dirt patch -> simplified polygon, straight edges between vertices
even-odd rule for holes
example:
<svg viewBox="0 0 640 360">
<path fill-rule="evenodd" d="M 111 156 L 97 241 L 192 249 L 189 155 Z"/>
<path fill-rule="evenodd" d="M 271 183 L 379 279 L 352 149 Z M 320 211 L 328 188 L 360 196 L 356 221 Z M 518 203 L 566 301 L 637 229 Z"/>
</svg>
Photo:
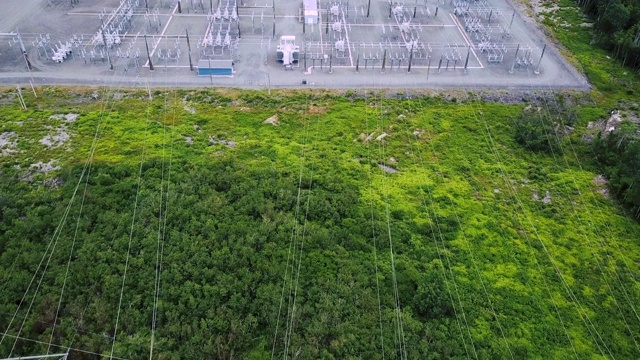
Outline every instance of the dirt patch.
<svg viewBox="0 0 640 360">
<path fill-rule="evenodd" d="M 608 180 L 602 175 L 597 175 L 593 180 L 596 185 L 606 185 L 608 184 Z"/>
<path fill-rule="evenodd" d="M 279 126 L 279 119 L 277 114 L 276 114 L 272 116 L 263 121 L 263 124 L 270 124 L 274 126 Z"/>
<path fill-rule="evenodd" d="M 313 115 L 318 114 L 324 114 L 327 112 L 327 108 L 323 106 L 310 106 L 308 109 L 308 113 Z"/>
<path fill-rule="evenodd" d="M 613 111 L 611 115 L 606 121 L 604 129 L 604 132 L 607 133 L 614 131 L 621 124 L 623 120 L 621 115 L 619 111 Z"/>
<path fill-rule="evenodd" d="M 605 198 L 609 198 L 609 190 L 607 186 L 608 184 L 608 180 L 602 175 L 597 175 L 593 180 L 594 184 L 598 187 L 597 192 L 604 196 Z"/>
<path fill-rule="evenodd" d="M 63 126 L 56 128 L 50 126 L 46 126 L 47 130 L 52 130 L 52 133 L 47 134 L 46 136 L 39 140 L 40 143 L 46 146 L 51 149 L 60 147 L 66 143 L 70 138 L 69 134 L 67 132 L 67 127 Z"/>
<path fill-rule="evenodd" d="M 60 188 L 64 185 L 64 181 L 61 178 L 57 177 L 52 177 L 54 178 L 49 178 L 44 180 L 44 185 L 48 187 L 53 190 L 59 189 Z"/>
<path fill-rule="evenodd" d="M 373 140 L 373 138 L 375 134 L 375 132 L 373 132 L 367 136 L 364 140 L 364 142 L 369 142 L 372 138 Z"/>
<path fill-rule="evenodd" d="M 212 136 L 210 136 L 209 139 L 209 143 L 212 145 L 219 145 L 217 144 L 223 145 L 229 148 L 235 148 L 237 144 L 235 141 L 222 139 L 219 140 Z"/>
<path fill-rule="evenodd" d="M 14 149 L 17 145 L 16 132 L 5 132 L 0 135 L 0 152 L 3 156 L 18 152 Z"/>
<path fill-rule="evenodd" d="M 47 173 L 61 169 L 60 168 L 60 166 L 54 166 L 54 164 L 58 162 L 57 161 L 56 159 L 51 159 L 48 163 L 44 163 L 41 161 L 37 163 L 31 164 L 29 168 L 41 173 Z"/>
<path fill-rule="evenodd" d="M 378 164 L 379 167 L 386 172 L 391 173 L 396 173 L 400 172 L 400 171 L 394 168 L 387 166 L 383 164 Z"/>
<path fill-rule="evenodd" d="M 55 114 L 50 116 L 49 119 L 54 120 L 63 120 L 68 123 L 72 123 L 76 121 L 79 116 L 79 114 L 70 113 L 68 114 Z"/>
<path fill-rule="evenodd" d="M 589 122 L 586 129 L 592 129 L 597 131 L 601 131 L 607 134 L 617 129 L 619 125 L 623 122 L 624 119 L 619 111 L 615 110 L 611 114 L 609 118 L 605 119 L 595 122 Z"/>
<path fill-rule="evenodd" d="M 376 141 L 381 141 L 389 135 L 385 132 L 386 133 L 383 133 L 377 137 L 376 136 Z"/>
<path fill-rule="evenodd" d="M 532 9 L 536 15 L 543 13 L 552 13 L 560 9 L 560 7 L 556 4 L 543 1 L 539 0 L 531 0 L 530 5 Z"/>
</svg>

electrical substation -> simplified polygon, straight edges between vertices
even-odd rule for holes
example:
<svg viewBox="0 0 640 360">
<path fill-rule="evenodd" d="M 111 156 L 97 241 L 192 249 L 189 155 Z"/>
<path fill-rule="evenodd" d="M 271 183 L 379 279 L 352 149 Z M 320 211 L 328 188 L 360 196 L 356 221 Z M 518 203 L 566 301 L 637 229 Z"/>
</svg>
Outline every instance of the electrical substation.
<svg viewBox="0 0 640 360">
<path fill-rule="evenodd" d="M 7 0 L 2 2 L 9 15 L 0 20 L 0 80 L 6 84 L 21 83 L 101 84 L 108 76 L 122 83 L 191 86 L 221 86 L 259 88 L 313 86 L 331 88 L 369 87 L 404 87 L 585 88 L 587 83 L 559 54 L 529 20 L 523 17 L 509 0 L 314 0 L 285 1 L 275 0 Z"/>
</svg>

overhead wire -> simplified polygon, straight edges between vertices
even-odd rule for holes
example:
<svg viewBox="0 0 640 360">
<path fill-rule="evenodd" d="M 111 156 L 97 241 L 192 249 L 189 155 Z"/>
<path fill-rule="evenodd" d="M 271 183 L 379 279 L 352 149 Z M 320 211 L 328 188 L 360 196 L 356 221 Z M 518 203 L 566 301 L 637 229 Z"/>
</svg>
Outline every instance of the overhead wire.
<svg viewBox="0 0 640 360">
<path fill-rule="evenodd" d="M 393 248 L 393 239 L 391 229 L 389 202 L 389 191 L 387 185 L 386 172 L 381 168 L 382 176 L 382 184 L 387 230 L 387 234 L 389 245 L 389 252 L 392 280 L 393 293 L 394 299 L 396 342 L 398 346 L 398 351 L 401 359 L 406 359 L 408 356 L 405 340 L 400 298 L 397 282 L 397 277 L 395 265 L 395 256 Z M 384 119 L 382 94 L 379 98 L 377 121 L 377 127 L 382 129 L 383 133 L 385 126 Z M 379 154 L 383 163 L 386 158 L 386 150 L 382 138 L 378 146 Z"/>
<path fill-rule="evenodd" d="M 425 192 L 420 192 L 420 205 L 424 207 L 429 220 L 429 225 L 438 256 L 440 266 L 439 267 L 442 271 L 442 276 L 456 320 L 465 352 L 469 359 L 471 355 L 468 350 L 460 319 L 462 316 L 470 340 L 474 357 L 478 357 L 470 331 L 470 327 L 466 319 L 466 315 L 463 307 L 457 282 L 452 270 L 453 267 L 446 248 L 438 214 L 435 210 L 435 203 L 432 193 L 428 186 L 424 186 L 429 197 L 425 197 Z M 413 164 L 416 169 L 427 169 L 418 138 L 419 134 L 414 133 L 413 138 L 409 135 L 410 131 L 408 119 L 403 116 L 403 121 L 405 125 L 405 132 L 412 149 L 416 153 L 420 163 L 413 156 Z M 449 282 L 452 282 L 459 303 L 457 308 L 453 296 Z M 424 182 L 428 181 L 426 175 L 422 175 Z M 451 279 L 450 281 L 447 276 L 447 270 L 449 270 Z M 438 234 L 436 237 L 436 228 Z M 410 91 L 406 89 L 407 93 Z M 439 237 L 440 243 L 438 241 Z"/>
<path fill-rule="evenodd" d="M 176 70 L 174 74 L 173 103 L 171 105 L 171 114 L 172 120 L 170 128 L 170 137 L 169 142 L 170 146 L 169 155 L 169 162 L 167 172 L 166 191 L 164 201 L 164 217 L 159 216 L 159 227 L 158 231 L 160 232 L 160 223 L 162 223 L 162 234 L 159 246 L 159 258 L 157 264 L 156 291 L 154 301 L 154 305 L 152 327 L 152 336 L 150 347 L 150 360 L 152 360 L 155 337 L 155 333 L 157 318 L 157 310 L 160 294 L 162 270 L 166 237 L 166 229 L 169 210 L 170 196 L 171 176 L 171 172 L 173 161 L 174 138 L 176 113 L 177 95 L 177 78 L 178 74 Z M 165 107 L 165 120 L 163 123 L 163 150 L 162 154 L 163 174 L 162 178 L 164 179 L 164 153 L 165 145 L 164 141 L 165 137 L 164 131 L 166 130 L 166 116 L 167 112 Z M 161 185 L 161 194 L 160 209 L 162 214 L 162 182 Z"/>
<path fill-rule="evenodd" d="M 53 245 L 37 286 L 30 303 L 17 335 L 19 337 L 30 312 L 43 280 L 56 248 L 58 242 L 60 238 L 63 227 L 67 220 L 68 215 L 73 204 L 80 185 L 85 174 L 90 160 L 86 161 L 83 170 L 69 202 L 54 234 L 47 247 L 44 254 L 31 282 L 28 287 L 16 311 L 16 315 L 19 310 L 25 297 L 29 290 L 35 277 L 39 270 L 48 252 L 49 248 Z M 97 138 L 99 133 L 101 122 L 99 122 L 94 137 L 94 144 L 97 144 Z M 9 355 L 10 357 L 12 355 L 18 340 L 18 338 L 16 338 Z M 15 313 L 5 332 L 6 333 L 11 325 L 15 317 Z M 5 339 L 4 335 L 0 341 L 0 343 Z"/>
<path fill-rule="evenodd" d="M 455 206 L 452 199 L 448 198 L 458 225 L 461 230 L 461 234 L 467 246 L 467 253 L 468 253 L 473 267 L 483 289 L 484 294 L 487 299 L 492 314 L 501 334 L 510 357 L 513 358 L 513 354 L 506 338 L 503 327 L 500 321 L 494 305 L 490 297 L 485 283 L 480 272 L 474 255 L 471 249 L 471 243 L 466 236 L 462 224 Z M 409 129 L 405 129 L 405 133 L 409 134 Z M 444 183 L 446 179 L 441 175 L 441 177 Z M 407 123 L 406 117 L 404 120 L 405 124 Z M 409 143 L 412 144 L 411 139 L 409 139 Z"/>
<path fill-rule="evenodd" d="M 163 120 L 163 133 L 162 156 L 161 171 L 160 194 L 160 200 L 158 216 L 158 226 L 157 231 L 156 252 L 155 274 L 154 285 L 154 290 L 152 314 L 151 333 L 149 359 L 153 359 L 153 351 L 155 339 L 155 335 L 157 315 L 157 310 L 159 295 L 159 276 L 160 258 L 161 238 L 164 238 L 164 234 L 161 232 L 163 221 L 164 180 L 165 156 L 165 148 L 166 126 Z M 168 99 L 165 99 L 165 121 L 166 119 L 166 108 Z"/>
<path fill-rule="evenodd" d="M 288 332 L 289 332 L 288 340 L 285 344 L 285 358 L 286 358 L 291 341 L 291 339 L 295 325 L 295 313 L 301 268 L 307 225 L 309 210 L 312 197 L 313 178 L 315 170 L 315 167 L 312 162 L 309 178 L 308 190 L 305 208 L 305 213 L 303 221 L 301 238 L 299 242 L 299 253 L 297 267 L 296 279 L 295 279 L 293 296 L 292 307 Z M 305 107 L 305 117 L 309 125 L 312 121 L 309 117 L 309 109 L 308 98 Z M 312 142 L 317 141 L 320 125 L 319 119 L 316 123 L 316 131 Z M 291 357 L 295 359 L 295 356 Z"/>
<path fill-rule="evenodd" d="M 56 228 L 53 235 L 46 248 L 42 258 L 19 304 L 0 341 L 0 345 L 7 335 L 8 337 L 8 332 L 29 291 L 38 272 L 39 271 L 52 243 L 54 245 L 37 287 L 34 293 L 27 312 L 16 337 L 9 356 L 12 354 L 19 339 L 25 322 L 28 316 L 45 274 L 56 246 L 72 205 L 73 204 L 80 185 L 87 170 L 87 166 L 91 161 L 98 140 L 104 114 L 104 110 L 109 99 L 109 87 L 104 90 L 105 94 L 101 114 L 96 129 L 89 157 L 85 163 L 81 174 L 63 215 Z M 110 82 L 107 80 L 115 81 L 113 76 L 107 76 L 105 79 L 105 84 Z"/>
<path fill-rule="evenodd" d="M 110 359 L 112 359 L 115 348 L 122 303 L 128 267 L 129 263 L 130 253 L 134 230 L 139 197 L 142 179 L 142 171 L 144 163 L 146 147 L 148 124 L 149 126 L 149 114 L 152 101 L 151 96 L 150 97 L 148 106 L 146 112 L 145 130 L 144 131 L 140 164 L 138 174 L 137 184 L 132 217 L 129 235 L 127 250 L 120 294 L 114 330 L 113 340 L 110 353 Z M 148 88 L 149 94 L 150 95 L 150 88 Z"/>
<path fill-rule="evenodd" d="M 605 355 L 596 337 L 600 339 L 600 341 L 609 354 L 613 357 L 613 355 L 595 326 L 584 310 L 582 305 L 577 298 L 575 294 L 566 281 L 566 280 L 557 266 L 555 261 L 550 256 L 550 260 L 556 272 L 560 276 L 561 282 L 567 293 L 576 306 L 577 311 L 587 330 L 591 336 L 596 346 L 603 356 Z M 547 133 L 546 140 L 551 148 L 551 140 Z M 555 161 L 556 155 L 555 153 L 552 149 L 552 154 Z M 493 141 L 489 132 L 488 134 L 489 140 Z M 537 229 L 533 228 L 536 230 L 536 236 L 538 236 Z M 540 119 L 544 122 L 544 117 Z M 542 245 L 546 250 L 546 245 Z M 539 239 L 542 244 L 542 240 L 539 237 Z"/>
<path fill-rule="evenodd" d="M 369 204 L 371 211 L 371 223 L 372 233 L 373 249 L 375 277 L 379 324 L 380 332 L 380 342 L 382 357 L 383 360 L 385 359 L 384 336 L 382 318 L 382 307 L 380 293 L 378 262 L 377 249 L 377 240 L 375 222 L 375 215 L 373 193 L 373 173 L 369 165 L 368 170 L 370 199 Z M 366 128 L 366 133 L 369 134 L 371 130 L 369 126 L 369 114 L 368 109 L 364 109 Z M 367 159 L 369 164 L 371 164 L 371 147 L 368 141 L 366 146 L 367 152 Z M 368 100 L 367 92 L 365 90 L 363 95 L 364 101 L 364 106 L 367 106 Z"/>
<path fill-rule="evenodd" d="M 428 186 L 426 188 L 427 197 L 430 207 L 425 200 L 424 192 L 420 192 L 420 196 L 430 221 L 429 225 L 443 273 L 445 287 L 449 296 L 462 342 L 467 358 L 471 358 L 460 320 L 462 318 L 466 332 L 469 337 L 472 353 L 478 359 L 475 343 L 471 334 L 471 329 L 462 302 L 462 297 L 460 293 L 449 255 L 442 230 L 439 217 L 435 209 L 435 201 L 432 193 Z M 416 149 L 423 168 L 426 168 L 424 158 L 420 149 L 418 138 L 418 134 L 414 134 L 414 142 L 417 144 Z M 456 309 L 456 302 L 453 297 L 447 277 L 447 270 L 448 270 L 456 297 L 459 309 Z M 422 87 L 417 76 L 413 76 L 415 89 L 418 89 Z M 436 156 L 435 148 L 431 143 L 432 153 Z M 433 221 L 435 224 L 435 229 L 437 229 L 438 235 L 437 237 L 434 231 Z M 429 138 L 431 138 L 430 132 L 425 130 Z M 441 261 L 443 253 L 446 262 Z M 434 87 L 437 91 L 441 91 L 438 87 Z M 431 208 L 432 215 L 429 214 L 429 208 Z M 407 132 L 410 144 L 411 139 Z M 405 88 L 407 94 L 409 90 Z M 427 179 L 426 175 L 422 178 Z M 416 162 L 414 158 L 414 167 Z M 405 117 L 405 124 L 407 122 Z M 438 242 L 439 238 L 440 244 Z"/>
<path fill-rule="evenodd" d="M 62 349 L 72 350 L 72 351 L 90 355 L 96 356 L 100 358 L 108 357 L 106 355 L 99 353 L 72 347 L 68 346 L 61 345 L 55 344 L 51 344 L 51 346 L 56 347 Z M 28 338 L 26 337 L 13 335 L 3 332 L 2 335 L 8 337 L 31 342 L 43 345 L 49 345 L 49 342 L 46 342 Z M 123 360 L 127 360 L 126 358 L 122 358 L 113 356 L 109 359 Z"/>
<path fill-rule="evenodd" d="M 485 282 L 477 264 L 474 253 L 471 249 L 472 246 L 463 229 L 458 212 L 453 201 L 450 197 L 447 197 L 452 208 L 453 213 L 459 226 L 461 235 L 467 246 L 467 251 L 473 267 L 479 280 L 485 296 L 488 302 L 491 312 L 500 332 L 510 357 L 513 359 L 514 355 L 507 339 L 506 335 L 488 291 Z M 441 179 L 445 182 L 444 176 L 440 173 Z"/>
<path fill-rule="evenodd" d="M 82 174 L 79 181 L 81 181 L 85 171 L 87 172 L 85 179 L 84 190 L 81 199 L 79 212 L 77 218 L 74 234 L 66 266 L 64 278 L 60 293 L 59 299 L 50 336 L 50 342 L 52 342 L 54 337 L 57 321 L 59 315 L 65 289 L 69 273 L 70 266 L 79 230 L 80 222 L 83 210 L 88 187 L 88 183 L 91 173 L 94 157 L 98 142 L 101 137 L 100 129 L 104 115 L 104 110 L 101 114 L 100 121 L 96 129 L 93 142 L 91 147 L 90 154 L 84 166 Z M 50 350 L 50 346 L 47 351 L 47 354 Z M 102 129 L 103 132 L 106 125 Z"/>
<path fill-rule="evenodd" d="M 302 139 L 303 141 L 300 158 L 300 165 L 298 179 L 298 185 L 294 215 L 287 254 L 287 258 L 285 264 L 285 273 L 283 277 L 283 284 L 276 320 L 276 325 L 272 347 L 271 359 L 274 359 L 277 342 L 277 336 L 279 329 L 280 317 L 284 299 L 288 276 L 290 276 L 288 300 L 286 320 L 288 325 L 289 314 L 291 307 L 291 298 L 293 275 L 288 273 L 291 266 L 291 272 L 293 273 L 293 266 L 294 259 L 291 259 L 292 251 L 295 257 L 297 245 L 295 240 L 297 236 L 298 221 L 298 217 L 300 209 L 300 202 L 302 186 L 302 177 L 304 168 L 306 145 L 309 127 L 307 121 L 305 124 Z M 286 350 L 287 336 L 285 333 L 284 341 Z M 287 351 L 283 353 L 286 358 Z"/>
<path fill-rule="evenodd" d="M 609 294 L 612 298 L 632 339 L 635 345 L 636 349 L 640 351 L 640 348 L 630 327 L 620 305 L 619 301 L 614 294 L 613 289 L 605 273 L 606 266 L 603 268 L 600 258 L 592 241 L 582 228 L 578 227 L 583 237 L 587 242 L 604 281 Z M 558 158 L 562 159 L 566 167 L 569 167 L 566 153 L 556 126 L 554 126 L 549 105 L 548 100 L 544 100 L 544 107 L 546 110 L 545 118 L 546 116 L 548 123 L 553 129 L 553 134 L 555 137 L 555 141 L 558 145 L 560 152 L 557 157 L 552 147 L 552 153 L 557 166 L 559 162 Z M 574 219 L 584 227 L 585 225 L 576 208 L 576 204 L 580 198 L 576 198 L 570 202 Z M 627 301 L 638 321 L 640 321 L 640 318 L 631 300 L 626 296 Z M 626 289 L 618 276 L 617 271 L 614 266 L 613 270 L 625 295 L 627 295 Z M 577 192 L 582 194 L 576 180 L 575 176 L 570 175 L 574 187 Z M 595 234 L 600 238 L 602 243 L 606 244 L 606 239 L 600 235 L 598 229 L 594 227 Z M 571 143 L 574 156 L 579 164 L 579 160 Z M 587 211 L 586 205 L 581 200 L 582 208 Z M 565 126 L 561 116 L 559 118 L 562 126 Z M 568 191 L 563 194 L 569 197 Z M 554 141 L 552 138 L 547 141 Z M 556 108 L 559 106 L 556 102 Z"/>
<path fill-rule="evenodd" d="M 527 217 L 525 209 L 522 205 L 515 189 L 507 177 L 502 165 L 501 157 L 498 154 L 485 118 L 484 117 L 484 113 L 476 109 L 472 98 L 470 104 L 473 108 L 475 121 L 479 123 L 481 117 L 483 121 L 482 126 L 486 135 L 485 139 L 500 171 L 501 178 L 512 197 L 514 197 L 519 204 L 524 217 Z M 551 292 L 540 263 L 533 249 L 533 245 L 528 247 L 530 251 L 546 290 L 558 318 L 575 356 L 579 359 L 575 346 L 561 315 L 557 304 Z M 528 233 L 526 231 L 524 235 L 527 240 L 530 240 Z M 521 221 L 514 216 L 515 220 L 522 225 Z"/>
<path fill-rule="evenodd" d="M 486 133 L 486 138 L 492 152 L 497 161 L 498 166 L 502 177 L 507 187 L 512 194 L 530 227 L 533 231 L 537 239 L 552 265 L 570 299 L 575 303 L 581 319 L 584 323 L 594 340 L 600 352 L 604 355 L 604 353 L 591 331 L 582 313 L 583 309 L 572 291 L 567 284 L 566 280 L 557 266 L 554 258 L 540 236 L 537 228 L 533 223 L 517 193 L 512 184 L 508 181 L 501 161 L 489 130 L 487 122 L 482 113 L 481 115 Z M 576 349 L 563 321 L 556 304 L 552 299 L 553 303 L 562 325 L 569 340 L 575 356 L 578 357 Z M 479 119 L 478 114 L 474 112 L 477 121 Z M 537 265 L 541 266 L 537 261 L 537 257 L 535 257 Z M 544 276 L 541 276 L 546 283 Z M 549 295 L 552 296 L 549 291 Z"/>
</svg>

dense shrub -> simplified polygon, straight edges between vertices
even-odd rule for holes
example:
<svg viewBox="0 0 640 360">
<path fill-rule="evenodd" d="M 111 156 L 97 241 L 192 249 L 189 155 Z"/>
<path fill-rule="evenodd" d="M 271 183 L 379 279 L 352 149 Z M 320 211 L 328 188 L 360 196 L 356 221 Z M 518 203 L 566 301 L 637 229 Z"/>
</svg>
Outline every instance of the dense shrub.
<svg viewBox="0 0 640 360">
<path fill-rule="evenodd" d="M 547 104 L 544 108 L 531 106 L 527 106 L 522 112 L 520 116 L 516 118 L 515 125 L 515 139 L 517 143 L 530 150 L 538 152 L 554 152 L 558 150 L 559 146 L 559 142 L 565 134 L 567 129 L 574 125 L 577 118 L 575 113 L 569 108 L 562 105 L 551 105 Z"/>
<path fill-rule="evenodd" d="M 636 217 L 640 217 L 640 141 L 634 133 L 636 129 L 636 125 L 629 123 L 624 123 L 621 127 L 607 135 L 600 133 L 592 144 L 593 153 L 596 160 L 601 166 L 605 175 L 608 179 L 611 192 L 626 205 L 630 206 Z"/>
</svg>

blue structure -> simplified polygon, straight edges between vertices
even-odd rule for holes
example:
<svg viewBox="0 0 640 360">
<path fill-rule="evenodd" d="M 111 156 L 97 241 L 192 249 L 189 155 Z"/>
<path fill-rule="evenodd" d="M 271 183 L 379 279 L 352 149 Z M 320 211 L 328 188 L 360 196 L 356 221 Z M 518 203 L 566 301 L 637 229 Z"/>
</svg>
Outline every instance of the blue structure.
<svg viewBox="0 0 640 360">
<path fill-rule="evenodd" d="M 220 60 L 216 59 L 216 60 L 201 59 L 198 63 L 198 71 L 197 69 L 198 76 L 233 76 L 233 61 L 230 59 Z"/>
</svg>

